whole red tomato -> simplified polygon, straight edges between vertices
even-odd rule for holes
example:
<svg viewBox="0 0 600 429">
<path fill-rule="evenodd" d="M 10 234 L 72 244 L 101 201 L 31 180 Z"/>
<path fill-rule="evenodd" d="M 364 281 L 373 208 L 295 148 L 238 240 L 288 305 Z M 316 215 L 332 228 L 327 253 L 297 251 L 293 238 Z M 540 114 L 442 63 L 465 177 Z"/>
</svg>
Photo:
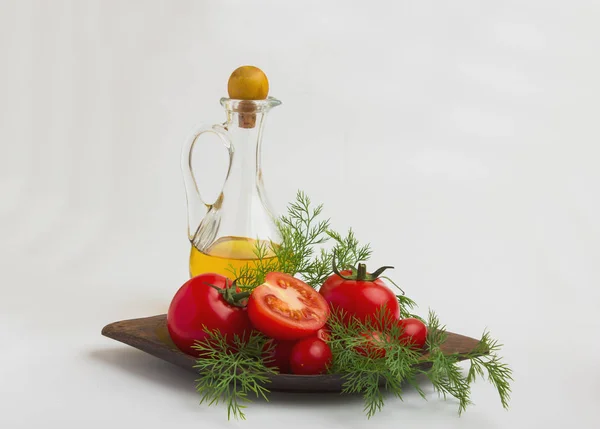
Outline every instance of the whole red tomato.
<svg viewBox="0 0 600 429">
<path fill-rule="evenodd" d="M 339 272 L 334 268 L 336 272 L 327 278 L 319 290 L 319 292 L 331 306 L 335 310 L 343 310 L 344 320 L 348 321 L 352 316 L 365 323 L 370 318 L 373 322 L 384 308 L 391 321 L 398 320 L 400 313 L 400 307 L 396 296 L 378 276 L 385 269 L 390 267 L 383 267 L 371 274 L 367 273 L 365 264 L 359 264 L 358 270 L 346 270 Z"/>
<path fill-rule="evenodd" d="M 413 318 L 406 318 L 398 321 L 398 324 L 402 330 L 402 335 L 401 333 L 400 340 L 405 344 L 414 346 L 414 347 L 419 349 L 424 347 L 426 343 L 427 333 L 427 326 L 421 321 L 417 319 Z"/>
<path fill-rule="evenodd" d="M 304 282 L 287 274 L 272 272 L 267 274 L 264 283 L 254 289 L 251 294 L 247 304 L 248 315 L 253 326 L 267 336 L 277 340 L 295 340 L 313 335 L 325 325 L 330 313 L 329 306 L 323 297 L 310 286 Z"/>
<path fill-rule="evenodd" d="M 167 315 L 167 325 L 168 331 L 173 341 L 178 348 L 185 353 L 198 357 L 200 353 L 192 347 L 196 341 L 203 341 L 207 336 L 204 328 L 220 331 L 227 339 L 232 344 L 235 334 L 245 339 L 252 329 L 247 312 L 239 299 L 245 294 L 237 294 L 230 280 L 219 274 L 208 273 L 193 277 L 181 286 L 170 303 Z"/>
<path fill-rule="evenodd" d="M 322 374 L 326 372 L 332 361 L 332 353 L 327 343 L 315 336 L 303 339 L 297 342 L 291 350 L 290 361 L 291 370 L 293 374 L 304 375 L 311 375 Z"/>
</svg>

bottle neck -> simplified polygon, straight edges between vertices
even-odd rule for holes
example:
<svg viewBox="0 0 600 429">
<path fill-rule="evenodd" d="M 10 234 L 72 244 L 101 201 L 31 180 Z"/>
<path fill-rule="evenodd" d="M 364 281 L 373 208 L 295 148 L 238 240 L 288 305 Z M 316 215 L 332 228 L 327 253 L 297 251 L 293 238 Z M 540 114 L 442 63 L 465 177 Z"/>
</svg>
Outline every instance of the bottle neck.
<svg viewBox="0 0 600 429">
<path fill-rule="evenodd" d="M 225 126 L 230 136 L 232 144 L 231 155 L 231 166 L 229 174 L 223 193 L 227 198 L 236 199 L 238 207 L 250 206 L 253 199 L 257 196 L 261 197 L 262 189 L 261 152 L 262 134 L 266 112 L 252 113 L 250 119 L 246 113 L 228 111 Z M 250 120 L 253 126 L 249 126 Z"/>
</svg>

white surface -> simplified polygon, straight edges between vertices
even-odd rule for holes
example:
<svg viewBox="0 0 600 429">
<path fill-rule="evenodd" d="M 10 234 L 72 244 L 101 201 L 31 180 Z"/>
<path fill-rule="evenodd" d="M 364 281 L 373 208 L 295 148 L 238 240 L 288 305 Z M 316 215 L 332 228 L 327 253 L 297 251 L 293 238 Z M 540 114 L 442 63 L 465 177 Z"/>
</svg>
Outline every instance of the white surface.
<svg viewBox="0 0 600 429">
<path fill-rule="evenodd" d="M 215 427 L 259 427 L 278 419 L 288 427 L 364 427 L 360 400 L 331 396 L 274 395 L 270 404 L 255 403 L 247 410 L 248 422 L 226 424 L 224 408 L 199 406 L 191 375 L 99 335 L 102 327 L 111 321 L 163 313 L 177 287 L 186 280 L 188 248 L 179 152 L 182 142 L 199 122 L 224 119 L 218 99 L 225 94 L 227 75 L 240 64 L 258 64 L 270 76 L 272 93 L 285 103 L 270 114 L 264 142 L 266 185 L 275 207 L 281 211 L 299 187 L 321 203 L 340 229 L 352 225 L 361 239 L 373 243 L 373 265 L 395 264 L 394 278 L 421 304 L 421 310 L 435 309 L 450 330 L 478 337 L 486 327 L 505 344 L 503 354 L 516 373 L 511 411 L 503 411 L 491 386 L 480 381 L 473 390 L 474 405 L 459 419 L 454 401 L 443 402 L 432 395 L 427 403 L 410 391 L 403 402 L 390 398 L 384 410 L 369 422 L 369 427 L 460 428 L 593 428 L 599 421 L 600 346 L 598 340 L 600 217 L 598 155 L 600 4 L 596 1 L 322 2 L 101 1 L 2 1 L 0 17 L 1 77 L 0 176 L 1 202 L 0 337 L 0 428 Z"/>
</svg>

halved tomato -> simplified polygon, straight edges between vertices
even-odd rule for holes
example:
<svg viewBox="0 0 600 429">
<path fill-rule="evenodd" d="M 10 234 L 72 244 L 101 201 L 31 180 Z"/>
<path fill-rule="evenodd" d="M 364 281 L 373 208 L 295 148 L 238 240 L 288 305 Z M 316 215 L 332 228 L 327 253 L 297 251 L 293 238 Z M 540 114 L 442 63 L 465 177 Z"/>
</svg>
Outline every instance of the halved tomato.
<svg viewBox="0 0 600 429">
<path fill-rule="evenodd" d="M 329 305 L 321 295 L 306 283 L 292 276 L 282 273 L 273 272 L 266 275 L 264 283 L 253 290 L 247 304 L 247 312 L 253 326 L 266 335 L 277 340 L 294 340 L 306 337 L 314 334 L 325 325 L 330 314 Z"/>
</svg>

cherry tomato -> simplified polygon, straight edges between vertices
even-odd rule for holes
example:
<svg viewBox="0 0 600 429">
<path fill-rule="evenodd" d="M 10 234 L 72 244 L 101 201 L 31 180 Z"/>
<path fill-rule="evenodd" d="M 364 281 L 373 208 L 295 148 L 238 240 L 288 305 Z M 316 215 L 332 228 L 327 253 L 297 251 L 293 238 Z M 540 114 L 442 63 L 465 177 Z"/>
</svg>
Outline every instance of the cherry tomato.
<svg viewBox="0 0 600 429">
<path fill-rule="evenodd" d="M 426 345 L 427 332 L 427 328 L 425 324 L 419 320 L 414 318 L 406 318 L 398 321 L 399 326 L 403 329 L 403 331 L 400 337 L 400 340 L 408 345 L 412 345 L 417 348 L 422 348 Z"/>
<path fill-rule="evenodd" d="M 253 290 L 248 302 L 248 314 L 253 326 L 267 336 L 279 340 L 295 340 L 313 335 L 325 325 L 330 313 L 329 306 L 323 297 L 310 286 L 302 281 L 287 274 L 271 272 L 266 277 L 264 283 Z"/>
<path fill-rule="evenodd" d="M 290 363 L 291 369 L 293 374 L 304 375 L 311 375 L 322 374 L 326 372 L 332 361 L 332 353 L 328 345 L 323 341 L 316 337 L 310 337 L 298 341 L 291 350 Z"/>
<path fill-rule="evenodd" d="M 354 349 L 360 354 L 364 356 L 368 356 L 374 358 L 382 358 L 386 356 L 385 343 L 383 339 L 383 334 L 378 331 L 374 331 L 369 333 L 362 333 L 361 336 L 367 339 L 367 342 L 356 346 Z M 390 336 L 386 334 L 387 339 L 389 340 Z"/>
<path fill-rule="evenodd" d="M 194 356 L 199 357 L 198 351 L 192 348 L 195 342 L 204 340 L 207 336 L 204 327 L 213 330 L 217 329 L 227 338 L 228 342 L 233 343 L 234 335 L 238 335 L 242 339 L 249 335 L 252 329 L 246 309 L 232 304 L 226 301 L 225 295 L 210 285 L 224 291 L 228 290 L 231 295 L 234 291 L 231 289 L 232 281 L 219 274 L 207 273 L 192 278 L 182 285 L 176 293 L 170 304 L 167 315 L 167 325 L 168 331 L 175 345 L 183 352 Z"/>
<path fill-rule="evenodd" d="M 278 341 L 270 338 L 267 342 L 265 349 L 265 353 L 263 353 L 263 357 L 266 361 L 265 364 L 269 367 L 278 369 L 279 373 L 283 374 L 287 374 L 291 373 L 290 361 L 290 357 L 292 349 L 296 343 L 295 341 Z"/>
<path fill-rule="evenodd" d="M 338 274 L 334 273 L 322 285 L 319 292 L 331 306 L 334 310 L 343 310 L 344 318 L 347 322 L 352 316 L 365 323 L 370 317 L 373 321 L 384 306 L 391 322 L 397 320 L 400 314 L 400 310 L 397 298 L 391 289 L 379 278 L 373 278 L 368 274 L 361 275 L 361 271 L 353 275 L 351 270 L 344 270 Z"/>
</svg>

